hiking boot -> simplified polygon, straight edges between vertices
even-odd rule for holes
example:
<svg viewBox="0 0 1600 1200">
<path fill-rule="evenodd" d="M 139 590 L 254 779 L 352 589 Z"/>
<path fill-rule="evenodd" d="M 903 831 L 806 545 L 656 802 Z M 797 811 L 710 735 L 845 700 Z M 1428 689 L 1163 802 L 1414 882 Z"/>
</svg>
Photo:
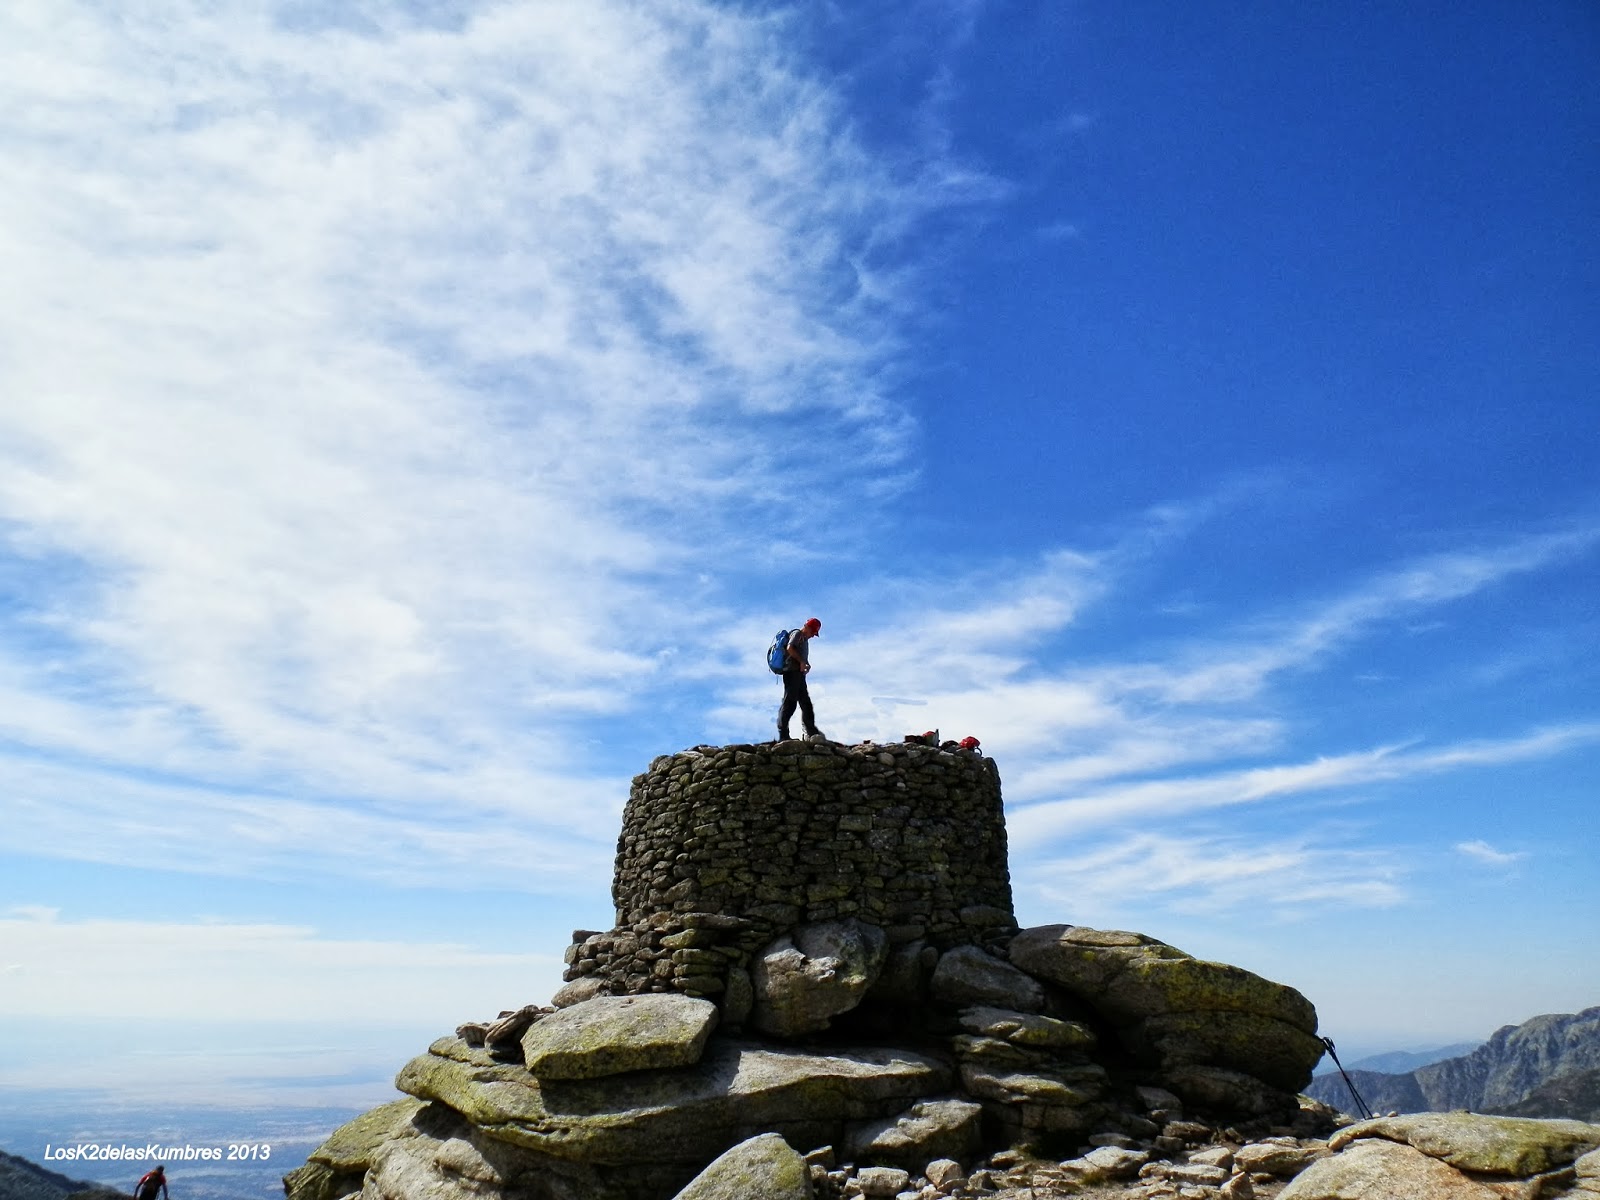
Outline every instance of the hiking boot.
<svg viewBox="0 0 1600 1200">
<path fill-rule="evenodd" d="M 777 732 L 777 737 L 775 740 L 780 742 L 784 741 L 793 740 L 787 729 L 780 727 Z"/>
<path fill-rule="evenodd" d="M 812 729 L 806 733 L 807 740 L 814 741 L 827 741 L 826 736 L 820 730 Z"/>
</svg>

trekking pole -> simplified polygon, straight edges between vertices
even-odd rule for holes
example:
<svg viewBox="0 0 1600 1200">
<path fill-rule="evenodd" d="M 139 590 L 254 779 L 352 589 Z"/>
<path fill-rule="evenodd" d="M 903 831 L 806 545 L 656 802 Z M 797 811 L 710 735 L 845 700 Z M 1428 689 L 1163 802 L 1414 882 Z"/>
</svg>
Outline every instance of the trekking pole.
<svg viewBox="0 0 1600 1200">
<path fill-rule="evenodd" d="M 1349 1091 L 1357 1106 L 1358 1110 L 1365 1119 L 1373 1119 L 1375 1114 L 1361 1097 L 1349 1075 L 1345 1070 L 1337 1055 L 1333 1040 L 1329 1037 L 1322 1037 L 1321 1040 L 1335 1063 Z"/>
</svg>

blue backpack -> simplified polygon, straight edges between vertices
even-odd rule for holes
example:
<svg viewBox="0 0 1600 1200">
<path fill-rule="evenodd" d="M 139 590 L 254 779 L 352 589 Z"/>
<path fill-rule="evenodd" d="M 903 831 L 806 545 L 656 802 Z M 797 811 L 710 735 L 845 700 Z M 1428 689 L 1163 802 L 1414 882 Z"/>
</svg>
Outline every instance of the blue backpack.
<svg viewBox="0 0 1600 1200">
<path fill-rule="evenodd" d="M 787 650 L 792 630 L 785 629 L 779 631 L 769 647 L 767 654 L 767 663 L 773 673 L 782 674 L 787 664 Z"/>
</svg>

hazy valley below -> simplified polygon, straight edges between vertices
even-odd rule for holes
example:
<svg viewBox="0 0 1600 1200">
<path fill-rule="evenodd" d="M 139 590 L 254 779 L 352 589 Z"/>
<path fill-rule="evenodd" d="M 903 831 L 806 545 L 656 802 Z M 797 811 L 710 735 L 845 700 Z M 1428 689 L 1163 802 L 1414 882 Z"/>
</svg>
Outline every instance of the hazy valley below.
<svg viewBox="0 0 1600 1200">
<path fill-rule="evenodd" d="M 282 1195 L 282 1175 L 300 1164 L 330 1131 L 357 1114 L 359 1108 L 273 1109 L 112 1105 L 100 1098 L 65 1093 L 40 1096 L 0 1093 L 0 1149 L 75 1180 L 97 1183 L 130 1193 L 135 1182 L 158 1161 L 165 1162 L 174 1200 L 264 1200 Z M 153 1144 L 168 1150 L 190 1147 L 197 1151 L 218 1151 L 220 1159 L 186 1159 L 166 1152 L 160 1159 L 46 1159 L 47 1153 L 75 1146 L 144 1148 Z M 0 1199 L 15 1200 L 10 1194 L 0 1190 Z M 229 1162 L 230 1148 L 240 1156 Z"/>
</svg>

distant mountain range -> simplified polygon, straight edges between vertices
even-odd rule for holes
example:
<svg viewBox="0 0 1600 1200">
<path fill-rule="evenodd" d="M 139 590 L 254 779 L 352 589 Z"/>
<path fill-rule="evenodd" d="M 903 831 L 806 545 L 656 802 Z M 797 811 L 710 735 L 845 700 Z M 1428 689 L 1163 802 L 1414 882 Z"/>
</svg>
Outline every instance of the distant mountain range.
<svg viewBox="0 0 1600 1200">
<path fill-rule="evenodd" d="M 1505 1026 L 1472 1051 L 1398 1072 L 1368 1069 L 1375 1061 L 1404 1060 L 1404 1054 L 1363 1059 L 1346 1067 L 1358 1093 L 1374 1111 L 1422 1112 L 1459 1110 L 1592 1120 L 1600 1107 L 1600 1006 L 1577 1013 L 1537 1016 L 1519 1026 Z M 1343 1078 L 1336 1072 L 1317 1076 L 1306 1090 L 1307 1094 L 1350 1113 L 1357 1109 Z"/>
<path fill-rule="evenodd" d="M 92 1196 L 96 1200 L 117 1200 L 120 1194 L 93 1183 L 73 1179 L 49 1170 L 26 1159 L 0 1151 L 0 1200 L 64 1200 L 69 1196 Z"/>
<path fill-rule="evenodd" d="M 1474 1041 L 1453 1044 L 1420 1051 L 1392 1051 L 1368 1056 L 1344 1063 L 1346 1070 L 1398 1074 L 1403 1074 L 1446 1059 L 1466 1055 L 1479 1047 L 1483 1042 Z M 1337 1067 L 1331 1058 L 1325 1058 L 1316 1071 L 1317 1075 L 1332 1074 L 1337 1076 Z"/>
<path fill-rule="evenodd" d="M 1600 1124 L 1600 1068 L 1559 1075 L 1536 1088 L 1520 1102 L 1497 1111 L 1509 1116 L 1539 1116 L 1558 1115 Z"/>
</svg>

